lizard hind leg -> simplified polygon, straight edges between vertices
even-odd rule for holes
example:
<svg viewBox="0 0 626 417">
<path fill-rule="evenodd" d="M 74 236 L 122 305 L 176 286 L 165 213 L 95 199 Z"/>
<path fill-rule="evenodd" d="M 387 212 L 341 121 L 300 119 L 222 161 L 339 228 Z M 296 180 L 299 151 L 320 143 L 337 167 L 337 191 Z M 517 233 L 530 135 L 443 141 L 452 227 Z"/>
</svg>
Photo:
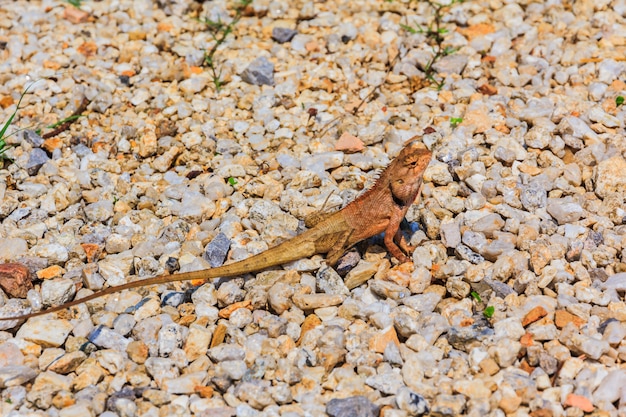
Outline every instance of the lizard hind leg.
<svg viewBox="0 0 626 417">
<path fill-rule="evenodd" d="M 328 235 L 324 242 L 317 241 L 320 243 L 325 245 L 323 252 L 327 253 L 326 257 L 326 261 L 329 266 L 335 266 L 339 259 L 349 248 L 348 243 L 352 230 L 345 230 L 347 231 L 338 232 L 334 234 Z"/>
</svg>

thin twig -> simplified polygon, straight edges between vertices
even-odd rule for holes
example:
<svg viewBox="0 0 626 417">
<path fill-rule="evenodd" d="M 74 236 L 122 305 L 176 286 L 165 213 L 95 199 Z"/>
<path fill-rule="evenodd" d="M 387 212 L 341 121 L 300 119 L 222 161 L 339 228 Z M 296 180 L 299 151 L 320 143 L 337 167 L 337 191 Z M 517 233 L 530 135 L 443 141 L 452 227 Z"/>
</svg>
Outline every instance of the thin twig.
<svg viewBox="0 0 626 417">
<path fill-rule="evenodd" d="M 73 114 L 66 119 L 66 121 L 61 124 L 53 130 L 41 136 L 43 139 L 47 139 L 56 136 L 61 133 L 68 129 L 73 122 L 79 118 L 86 109 L 90 102 L 87 98 L 83 98 L 80 105 Z"/>
</svg>

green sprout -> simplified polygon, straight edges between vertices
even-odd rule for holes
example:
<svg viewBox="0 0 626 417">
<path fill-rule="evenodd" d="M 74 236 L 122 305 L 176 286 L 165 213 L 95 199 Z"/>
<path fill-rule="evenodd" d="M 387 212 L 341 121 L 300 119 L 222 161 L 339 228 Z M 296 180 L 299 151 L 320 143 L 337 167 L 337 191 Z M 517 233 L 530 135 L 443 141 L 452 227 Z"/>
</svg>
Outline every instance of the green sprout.
<svg viewBox="0 0 626 417">
<path fill-rule="evenodd" d="M 459 124 L 463 122 L 463 118 L 457 117 L 452 117 L 450 120 L 450 125 L 451 123 L 452 128 L 456 128 Z"/>
<path fill-rule="evenodd" d="M 229 177 L 228 180 L 227 180 L 230 185 L 233 186 L 239 183 L 238 182 L 234 177 Z"/>
<path fill-rule="evenodd" d="M 617 96 L 615 100 L 616 104 L 617 108 L 618 107 L 625 103 L 623 102 L 625 101 L 624 96 L 620 96 L 622 95 L 618 96 Z"/>
<path fill-rule="evenodd" d="M 479 303 L 482 303 L 482 300 L 480 296 L 476 291 L 472 291 L 470 294 L 475 301 Z"/>
<path fill-rule="evenodd" d="M 23 93 L 22 93 L 18 102 L 15 110 L 10 117 L 9 117 L 0 130 L 0 162 L 3 162 L 4 160 L 13 161 L 8 157 L 7 157 L 6 153 L 12 146 L 7 144 L 6 141 L 7 138 L 23 129 L 18 130 L 7 135 L 6 133 L 9 127 L 20 109 L 21 102 L 30 89 L 35 83 L 34 82 L 27 86 Z"/>
<path fill-rule="evenodd" d="M 487 306 L 483 312 L 484 317 L 488 318 L 488 319 L 492 317 L 493 316 L 495 311 L 495 307 L 493 306 Z"/>
<path fill-rule="evenodd" d="M 415 0 L 418 1 L 424 1 L 433 9 L 434 17 L 427 27 L 423 27 L 416 23 L 414 27 L 409 25 L 401 24 L 401 28 L 412 34 L 421 34 L 425 35 L 434 53 L 432 57 L 424 67 L 425 78 L 432 82 L 438 90 L 441 90 L 445 84 L 444 80 L 438 81 L 435 77 L 435 71 L 433 67 L 442 57 L 453 54 L 460 48 L 454 48 L 449 46 L 443 47 L 444 35 L 448 33 L 448 29 L 442 26 L 442 22 L 444 15 L 452 5 L 463 3 L 465 0 L 451 0 L 449 4 L 444 4 L 429 0 Z"/>
<path fill-rule="evenodd" d="M 240 20 L 245 9 L 251 4 L 253 0 L 240 0 L 234 10 L 235 14 L 233 18 L 229 23 L 225 23 L 220 19 L 214 21 L 207 19 L 197 19 L 206 25 L 211 33 L 214 43 L 210 50 L 205 51 L 204 58 L 204 63 L 211 69 L 211 76 L 216 89 L 219 92 L 223 84 L 221 77 L 221 70 L 216 62 L 215 55 L 218 49 L 225 41 L 227 37 L 233 30 L 235 26 Z"/>
</svg>

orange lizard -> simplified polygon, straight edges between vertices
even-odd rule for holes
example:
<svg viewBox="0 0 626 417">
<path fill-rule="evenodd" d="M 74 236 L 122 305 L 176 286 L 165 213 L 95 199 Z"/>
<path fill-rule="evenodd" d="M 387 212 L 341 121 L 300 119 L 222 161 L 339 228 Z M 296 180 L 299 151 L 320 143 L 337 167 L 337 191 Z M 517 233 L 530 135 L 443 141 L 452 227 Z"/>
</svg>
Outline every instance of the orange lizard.
<svg viewBox="0 0 626 417">
<path fill-rule="evenodd" d="M 0 321 L 15 320 L 22 320 L 62 310 L 75 305 L 124 290 L 145 286 L 191 280 L 209 280 L 221 277 L 230 277 L 255 272 L 317 254 L 327 254 L 327 263 L 333 267 L 344 252 L 360 241 L 381 233 L 385 231 L 384 243 L 390 254 L 402 262 L 410 261 L 409 255 L 413 250 L 406 241 L 399 227 L 409 207 L 416 199 L 422 183 L 422 176 L 431 159 L 431 154 L 415 137 L 408 141 L 397 157 L 389 164 L 371 188 L 341 210 L 323 217 L 315 226 L 299 235 L 261 253 L 237 262 L 210 269 L 171 275 L 163 275 L 108 288 L 83 298 L 41 311 L 18 316 L 0 318 Z"/>
</svg>

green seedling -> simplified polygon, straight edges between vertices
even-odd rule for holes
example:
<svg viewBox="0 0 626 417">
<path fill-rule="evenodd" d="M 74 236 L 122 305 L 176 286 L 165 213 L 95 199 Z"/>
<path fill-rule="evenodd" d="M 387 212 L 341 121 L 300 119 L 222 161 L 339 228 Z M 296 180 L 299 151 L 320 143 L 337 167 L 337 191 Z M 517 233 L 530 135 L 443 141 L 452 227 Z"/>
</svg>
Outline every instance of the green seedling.
<svg viewBox="0 0 626 417">
<path fill-rule="evenodd" d="M 482 300 L 480 296 L 476 291 L 472 291 L 470 294 L 475 301 L 479 303 L 482 303 Z"/>
<path fill-rule="evenodd" d="M 616 104 L 617 108 L 618 107 L 624 104 L 625 98 L 624 100 L 624 96 L 620 96 L 622 95 L 618 96 L 617 96 L 615 100 Z"/>
<path fill-rule="evenodd" d="M 34 82 L 27 86 L 23 93 L 22 93 L 18 102 L 15 110 L 7 120 L 2 127 L 0 131 L 0 160 L 3 166 L 4 159 L 13 162 L 8 156 L 7 158 L 6 152 L 13 146 L 6 144 L 6 139 L 16 133 L 24 129 L 20 129 L 11 133 L 7 135 L 6 133 L 9 127 L 20 109 L 21 102 L 30 89 L 35 83 Z"/>
<path fill-rule="evenodd" d="M 453 117 L 450 119 L 450 123 L 452 128 L 456 128 L 459 124 L 463 122 L 463 118 L 457 117 Z"/>
<path fill-rule="evenodd" d="M 214 21 L 207 19 L 197 19 L 206 25 L 211 33 L 214 43 L 213 45 L 209 50 L 205 51 L 204 58 L 204 64 L 210 68 L 212 80 L 218 93 L 223 85 L 223 83 L 221 76 L 221 69 L 220 69 L 215 56 L 219 47 L 224 43 L 227 37 L 233 30 L 236 25 L 240 20 L 243 12 L 247 6 L 251 4 L 253 0 L 240 0 L 234 10 L 235 14 L 232 20 L 228 23 L 223 22 L 221 19 Z"/>
<path fill-rule="evenodd" d="M 229 185 L 234 186 L 239 183 L 238 182 L 234 177 L 229 177 L 227 181 L 228 181 Z"/>
<path fill-rule="evenodd" d="M 487 306 L 483 312 L 484 317 L 490 319 L 488 318 L 492 318 L 495 312 L 495 307 L 493 306 Z"/>
<path fill-rule="evenodd" d="M 437 80 L 435 77 L 435 71 L 433 67 L 441 58 L 455 53 L 459 49 L 448 46 L 443 46 L 444 36 L 448 33 L 448 29 L 442 26 L 442 21 L 445 14 L 452 5 L 465 2 L 462 0 L 451 0 L 449 4 L 444 4 L 429 0 L 413 0 L 416 1 L 424 1 L 430 6 L 433 11 L 433 16 L 432 20 L 427 27 L 423 27 L 418 24 L 413 26 L 401 24 L 401 28 L 412 34 L 422 34 L 426 36 L 427 40 L 433 51 L 433 55 L 423 69 L 426 78 L 434 84 L 437 90 L 441 90 L 445 84 L 445 80 Z"/>
</svg>

